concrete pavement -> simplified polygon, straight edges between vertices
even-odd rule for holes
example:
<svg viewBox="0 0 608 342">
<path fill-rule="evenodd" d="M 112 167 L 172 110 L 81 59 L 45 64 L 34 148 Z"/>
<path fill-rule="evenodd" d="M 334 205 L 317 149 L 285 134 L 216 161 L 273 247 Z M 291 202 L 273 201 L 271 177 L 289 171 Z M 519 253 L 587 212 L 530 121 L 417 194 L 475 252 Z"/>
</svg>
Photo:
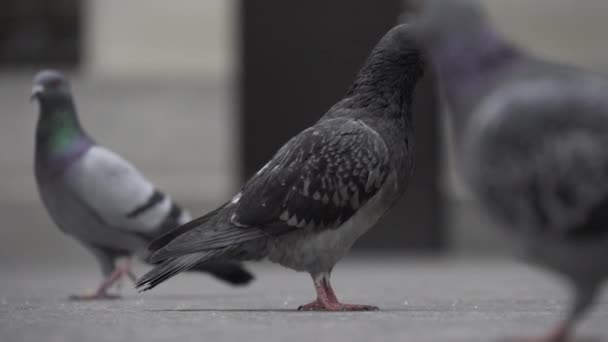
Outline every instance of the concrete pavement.
<svg viewBox="0 0 608 342">
<path fill-rule="evenodd" d="M 551 276 L 509 261 L 464 259 L 460 260 L 414 258 L 406 256 L 369 256 L 360 255 L 348 258 L 337 266 L 332 279 L 338 294 L 345 301 L 376 304 L 382 308 L 379 312 L 355 313 L 316 313 L 295 311 L 297 306 L 313 299 L 314 293 L 309 276 L 266 263 L 250 265 L 258 278 L 251 286 L 243 288 L 229 288 L 208 277 L 194 274 L 182 275 L 150 292 L 138 294 L 125 282 L 123 300 L 100 302 L 70 302 L 65 299 L 70 293 L 94 286 L 99 278 L 96 265 L 88 260 L 57 260 L 2 268 L 0 292 L 0 341 L 88 342 L 107 341 L 292 341 L 416 341 L 496 341 L 505 336 L 540 333 L 557 321 L 566 303 L 566 289 Z M 608 302 L 605 295 L 596 309 L 580 328 L 581 335 L 594 341 L 608 338 Z M 141 266 L 137 272 L 141 274 L 145 267 Z"/>
</svg>

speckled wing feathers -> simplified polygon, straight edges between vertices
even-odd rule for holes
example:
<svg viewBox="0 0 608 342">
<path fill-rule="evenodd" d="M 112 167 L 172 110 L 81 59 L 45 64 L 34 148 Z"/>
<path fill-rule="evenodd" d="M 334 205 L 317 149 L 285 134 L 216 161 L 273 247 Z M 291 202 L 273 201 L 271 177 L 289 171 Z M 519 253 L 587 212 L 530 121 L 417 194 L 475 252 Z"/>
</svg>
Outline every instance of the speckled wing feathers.
<svg viewBox="0 0 608 342">
<path fill-rule="evenodd" d="M 389 153 L 383 139 L 373 130 L 359 120 L 341 118 L 323 121 L 299 134 L 287 143 L 264 168 L 249 181 L 242 190 L 232 221 L 237 225 L 262 227 L 266 226 L 285 225 L 296 228 L 319 229 L 330 229 L 338 227 L 347 220 L 376 193 L 385 181 L 389 167 Z"/>
</svg>

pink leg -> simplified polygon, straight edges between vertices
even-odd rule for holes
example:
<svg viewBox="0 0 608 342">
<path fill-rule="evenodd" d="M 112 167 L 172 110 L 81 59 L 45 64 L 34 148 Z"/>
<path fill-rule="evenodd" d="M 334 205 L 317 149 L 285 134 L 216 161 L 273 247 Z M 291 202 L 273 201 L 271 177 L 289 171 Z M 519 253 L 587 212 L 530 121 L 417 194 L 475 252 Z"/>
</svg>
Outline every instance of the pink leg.
<svg viewBox="0 0 608 342">
<path fill-rule="evenodd" d="M 312 276 L 317 294 L 317 299 L 310 303 L 299 307 L 298 310 L 307 311 L 369 311 L 378 310 L 378 308 L 374 306 L 368 305 L 348 304 L 340 303 L 329 281 L 329 273 L 312 274 Z"/>
<path fill-rule="evenodd" d="M 123 264 L 117 266 L 113 272 L 104 280 L 96 290 L 92 292 L 79 295 L 74 295 L 70 296 L 71 301 L 72 300 L 84 301 L 89 300 L 103 300 L 118 299 L 121 297 L 119 295 L 109 294 L 107 292 L 110 288 L 125 276 L 128 276 L 134 282 L 136 278 L 131 270 L 130 260 L 126 260 Z"/>
</svg>

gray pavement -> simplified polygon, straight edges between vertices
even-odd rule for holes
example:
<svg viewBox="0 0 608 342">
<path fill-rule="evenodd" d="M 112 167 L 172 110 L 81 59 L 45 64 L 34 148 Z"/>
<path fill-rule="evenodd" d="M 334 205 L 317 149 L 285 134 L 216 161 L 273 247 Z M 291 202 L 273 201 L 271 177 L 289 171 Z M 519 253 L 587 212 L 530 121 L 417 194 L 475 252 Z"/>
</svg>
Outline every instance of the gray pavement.
<svg viewBox="0 0 608 342">
<path fill-rule="evenodd" d="M 418 258 L 405 256 L 350 256 L 334 271 L 334 284 L 340 296 L 346 301 L 377 304 L 382 311 L 365 313 L 306 313 L 293 310 L 300 304 L 312 299 L 314 293 L 309 277 L 268 263 L 250 265 L 257 275 L 254 285 L 244 288 L 230 288 L 202 275 L 182 275 L 150 292 L 138 294 L 126 282 L 122 289 L 123 300 L 101 302 L 70 302 L 65 299 L 71 292 L 94 286 L 98 278 L 96 266 L 85 259 L 75 259 L 24 264 L 17 267 L 5 266 L 1 269 L 0 312 L 0 341 L 43 341 L 47 342 L 96 341 L 340 341 L 496 341 L 502 336 L 539 333 L 552 325 L 560 316 L 566 302 L 566 290 L 553 277 L 521 265 L 501 260 L 464 259 L 460 260 Z M 608 302 L 605 295 L 594 312 L 580 328 L 582 336 L 595 340 L 608 337 Z M 137 266 L 138 273 L 143 273 L 145 266 Z"/>
</svg>

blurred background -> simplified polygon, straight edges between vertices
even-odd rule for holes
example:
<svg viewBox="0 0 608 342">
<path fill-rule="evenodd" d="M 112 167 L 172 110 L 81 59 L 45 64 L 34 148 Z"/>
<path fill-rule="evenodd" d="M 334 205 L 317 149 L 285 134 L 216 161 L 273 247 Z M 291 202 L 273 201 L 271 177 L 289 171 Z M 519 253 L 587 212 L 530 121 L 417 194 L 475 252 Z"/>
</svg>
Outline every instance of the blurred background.
<svg viewBox="0 0 608 342">
<path fill-rule="evenodd" d="M 2 217 L 0 261 L 8 267 L 31 261 L 84 258 L 92 264 L 93 259 L 82 247 L 61 234 L 48 218 L 37 197 L 32 168 L 36 107 L 28 102 L 33 74 L 41 68 L 54 67 L 69 72 L 83 125 L 97 141 L 126 157 L 157 184 L 194 213 L 201 214 L 226 200 L 290 137 L 314 122 L 343 94 L 374 44 L 395 23 L 403 4 L 398 0 L 335 0 L 331 1 L 239 0 L 56 0 L 52 1 L 6 0 L 0 2 L 0 211 Z M 419 87 L 416 99 L 417 168 L 408 193 L 397 209 L 357 244 L 357 251 L 445 253 L 500 253 L 510 250 L 511 244 L 476 207 L 453 171 L 449 135 L 433 90 L 433 80 L 430 74 Z M 489 0 L 483 1 L 500 30 L 523 46 L 551 59 L 569 62 L 603 71 L 608 67 L 608 48 L 604 42 L 608 4 L 605 0 L 510 0 Z"/>
</svg>

